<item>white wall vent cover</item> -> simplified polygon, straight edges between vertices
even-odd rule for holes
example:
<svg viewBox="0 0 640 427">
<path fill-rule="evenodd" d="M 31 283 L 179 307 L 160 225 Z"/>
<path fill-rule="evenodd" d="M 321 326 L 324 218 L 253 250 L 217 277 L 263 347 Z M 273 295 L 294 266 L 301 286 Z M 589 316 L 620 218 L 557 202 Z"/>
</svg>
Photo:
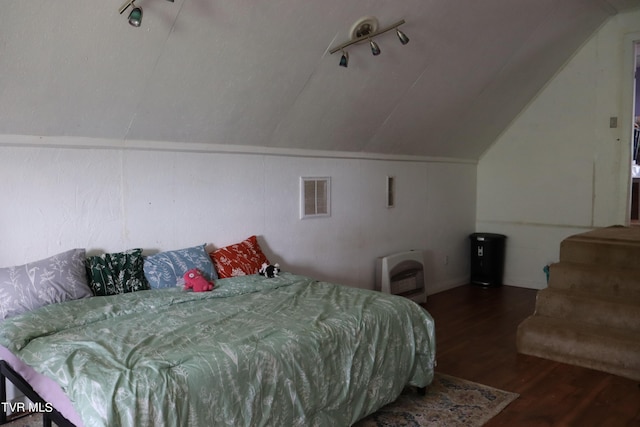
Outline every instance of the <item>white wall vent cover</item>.
<svg viewBox="0 0 640 427">
<path fill-rule="evenodd" d="M 331 208 L 330 204 L 331 182 L 329 177 L 301 177 L 300 182 L 300 219 L 319 217 L 323 217 L 330 216 Z"/>
</svg>

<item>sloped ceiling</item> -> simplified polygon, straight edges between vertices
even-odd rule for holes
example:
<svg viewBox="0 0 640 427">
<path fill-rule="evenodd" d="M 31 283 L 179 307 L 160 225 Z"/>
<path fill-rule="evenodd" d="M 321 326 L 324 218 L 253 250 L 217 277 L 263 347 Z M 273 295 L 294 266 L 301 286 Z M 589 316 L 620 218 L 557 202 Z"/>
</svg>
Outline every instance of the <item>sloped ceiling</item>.
<svg viewBox="0 0 640 427">
<path fill-rule="evenodd" d="M 83 1 L 61 0 L 4 0 L 0 18 L 0 134 L 100 138 L 130 141 L 167 141 L 464 158 L 477 159 L 544 84 L 607 19 L 619 11 L 640 6 L 640 0 L 490 0 L 481 1 L 412 0 L 236 1 L 200 0 L 137 0 L 145 11 L 140 29 L 127 25 L 127 13 L 118 15 L 120 0 Z M 351 25 L 360 18 L 371 15 L 377 17 L 382 27 L 405 18 L 402 30 L 412 39 L 403 47 L 392 31 L 377 38 L 383 54 L 373 58 L 366 44 L 349 47 L 349 68 L 338 67 L 339 54 L 329 55 L 328 49 L 348 39 Z"/>
</svg>

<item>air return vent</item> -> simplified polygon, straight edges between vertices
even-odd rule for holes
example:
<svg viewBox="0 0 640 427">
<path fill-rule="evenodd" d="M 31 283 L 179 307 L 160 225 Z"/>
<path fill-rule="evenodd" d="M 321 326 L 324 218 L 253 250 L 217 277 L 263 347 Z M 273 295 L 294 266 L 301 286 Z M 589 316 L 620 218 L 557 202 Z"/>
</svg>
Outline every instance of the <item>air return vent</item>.
<svg viewBox="0 0 640 427">
<path fill-rule="evenodd" d="M 301 177 L 300 184 L 300 215 L 301 219 L 309 218 L 330 216 L 330 198 L 331 182 L 329 177 Z"/>
<path fill-rule="evenodd" d="M 387 176 L 386 179 L 386 206 L 387 208 L 391 208 L 395 206 L 395 177 L 393 176 Z"/>
</svg>

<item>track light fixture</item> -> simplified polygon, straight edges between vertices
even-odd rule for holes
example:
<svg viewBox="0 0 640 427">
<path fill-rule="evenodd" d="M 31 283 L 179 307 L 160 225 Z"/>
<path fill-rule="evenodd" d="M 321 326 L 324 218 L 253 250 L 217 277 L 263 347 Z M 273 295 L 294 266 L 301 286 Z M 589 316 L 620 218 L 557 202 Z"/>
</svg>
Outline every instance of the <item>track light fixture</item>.
<svg viewBox="0 0 640 427">
<path fill-rule="evenodd" d="M 138 7 L 132 4 L 133 8 L 129 15 L 128 20 L 129 24 L 135 27 L 140 27 L 142 19 L 143 12 L 141 7 Z"/>
<path fill-rule="evenodd" d="M 379 45 L 373 39 L 374 37 L 395 29 L 398 37 L 402 45 L 406 45 L 410 39 L 398 27 L 406 22 L 401 20 L 385 28 L 378 29 L 378 20 L 374 17 L 366 17 L 357 21 L 351 28 L 351 40 L 343 43 L 329 50 L 331 55 L 341 50 L 342 54 L 339 65 L 346 68 L 348 64 L 348 54 L 345 50 L 346 47 L 362 42 L 368 41 L 373 56 L 378 56 L 381 52 Z"/>
<path fill-rule="evenodd" d="M 129 24 L 135 27 L 140 27 L 142 19 L 143 11 L 142 13 L 142 8 L 135 5 L 133 0 L 128 0 L 119 8 L 119 14 L 121 14 L 130 7 L 133 7 L 128 17 Z"/>
<path fill-rule="evenodd" d="M 396 33 L 402 45 L 406 45 L 409 41 L 409 38 L 398 28 L 396 28 Z"/>
<path fill-rule="evenodd" d="M 370 48 L 371 48 L 372 55 L 376 56 L 380 54 L 381 52 L 381 51 L 377 43 L 371 39 L 369 39 Z"/>
<path fill-rule="evenodd" d="M 339 64 L 342 68 L 343 67 L 347 68 L 348 66 L 349 57 L 347 52 L 346 51 L 342 51 L 342 55 Z"/>
<path fill-rule="evenodd" d="M 135 27 L 140 27 L 142 19 L 143 13 L 142 8 L 134 4 L 134 0 L 126 0 L 119 9 L 119 14 L 121 14 L 130 7 L 133 7 L 128 17 L 129 24 Z M 168 0 L 166 1 L 174 2 L 174 0 Z"/>
</svg>

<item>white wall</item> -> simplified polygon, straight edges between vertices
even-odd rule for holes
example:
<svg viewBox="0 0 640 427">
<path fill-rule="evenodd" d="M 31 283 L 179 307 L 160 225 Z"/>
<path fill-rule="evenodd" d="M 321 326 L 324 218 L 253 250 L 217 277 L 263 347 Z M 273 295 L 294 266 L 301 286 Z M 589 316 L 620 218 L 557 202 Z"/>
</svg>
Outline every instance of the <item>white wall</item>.
<svg viewBox="0 0 640 427">
<path fill-rule="evenodd" d="M 468 280 L 468 234 L 475 230 L 476 165 L 468 162 L 447 162 L 408 158 L 382 159 L 335 154 L 311 155 L 261 152 L 247 153 L 214 152 L 202 145 L 193 151 L 180 151 L 177 144 L 147 143 L 132 147 L 130 143 L 69 139 L 65 148 L 65 139 L 6 136 L 0 136 L 0 189 L 4 201 L 0 213 L 0 266 L 16 265 L 35 260 L 75 247 L 85 247 L 90 253 L 119 251 L 140 246 L 148 253 L 207 243 L 218 247 L 237 242 L 253 234 L 258 235 L 270 260 L 279 263 L 285 270 L 365 288 L 373 288 L 375 258 L 400 250 L 421 249 L 427 251 L 429 294 L 464 283 Z M 299 180 L 300 176 L 330 176 L 332 181 L 332 215 L 327 218 L 299 220 Z M 385 178 L 388 174 L 396 176 L 396 208 L 385 208 Z"/>
<path fill-rule="evenodd" d="M 576 54 L 509 128 L 483 156 L 478 165 L 477 230 L 507 234 L 507 254 L 504 282 L 512 285 L 539 288 L 547 286 L 543 270 L 545 264 L 558 260 L 560 242 L 565 237 L 597 227 L 628 223 L 631 137 L 631 113 L 633 82 L 633 39 L 640 39 L 640 11 L 613 16 Z M 609 117 L 618 117 L 619 128 L 609 129 Z"/>
</svg>

